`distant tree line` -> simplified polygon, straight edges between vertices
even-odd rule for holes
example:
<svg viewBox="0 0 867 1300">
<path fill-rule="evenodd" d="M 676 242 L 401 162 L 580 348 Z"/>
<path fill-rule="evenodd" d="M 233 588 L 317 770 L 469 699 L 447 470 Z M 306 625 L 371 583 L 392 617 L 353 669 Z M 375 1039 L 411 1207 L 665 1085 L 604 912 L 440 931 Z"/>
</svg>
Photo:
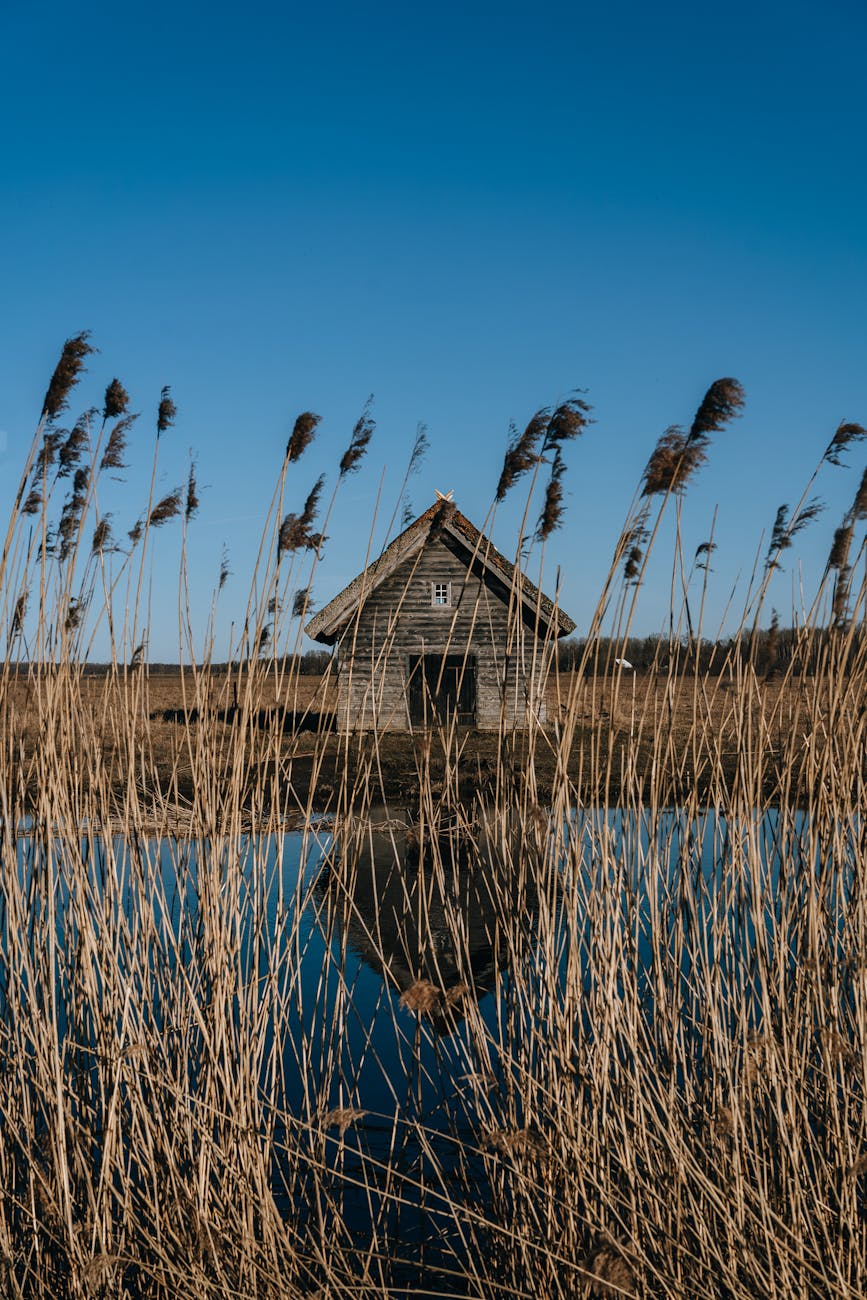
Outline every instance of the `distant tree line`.
<svg viewBox="0 0 867 1300">
<path fill-rule="evenodd" d="M 320 676 L 326 673 L 332 658 L 331 651 L 324 650 L 310 650 L 302 653 L 275 657 L 277 668 L 287 673 L 305 676 Z M 147 664 L 148 672 L 153 675 L 165 675 L 179 673 L 178 663 L 152 661 Z M 86 675 L 97 676 L 103 675 L 109 671 L 111 665 L 98 663 L 87 663 L 83 670 Z M 237 668 L 238 663 L 223 662 L 211 663 L 210 668 L 213 673 L 229 672 Z M 29 666 L 22 663 L 21 668 L 25 671 Z"/>
<path fill-rule="evenodd" d="M 841 636 L 840 630 L 832 628 L 801 629 L 773 624 L 769 628 L 743 631 L 738 635 L 715 640 L 657 635 L 616 640 L 604 637 L 597 638 L 591 643 L 581 638 L 567 638 L 556 645 L 556 663 L 561 672 L 575 671 L 586 661 L 588 673 L 609 674 L 620 670 L 615 660 L 625 660 L 631 670 L 640 675 L 677 669 L 679 673 L 717 674 L 751 664 L 760 676 L 788 672 L 794 675 L 813 675 L 830 649 L 832 640 Z M 848 637 L 848 659 L 860 650 L 863 633 L 856 628 Z"/>
</svg>

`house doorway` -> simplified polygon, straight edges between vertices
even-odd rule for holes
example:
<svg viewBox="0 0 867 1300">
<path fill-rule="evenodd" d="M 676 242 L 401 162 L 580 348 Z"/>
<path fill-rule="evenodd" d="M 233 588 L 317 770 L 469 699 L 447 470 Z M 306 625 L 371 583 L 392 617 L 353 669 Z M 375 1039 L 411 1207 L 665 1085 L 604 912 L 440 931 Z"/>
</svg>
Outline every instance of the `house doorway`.
<svg viewBox="0 0 867 1300">
<path fill-rule="evenodd" d="M 436 721 L 456 721 L 458 725 L 474 726 L 476 722 L 476 659 L 473 654 L 441 654 L 410 655 L 408 665 L 408 704 L 411 724 L 421 726 Z"/>
</svg>

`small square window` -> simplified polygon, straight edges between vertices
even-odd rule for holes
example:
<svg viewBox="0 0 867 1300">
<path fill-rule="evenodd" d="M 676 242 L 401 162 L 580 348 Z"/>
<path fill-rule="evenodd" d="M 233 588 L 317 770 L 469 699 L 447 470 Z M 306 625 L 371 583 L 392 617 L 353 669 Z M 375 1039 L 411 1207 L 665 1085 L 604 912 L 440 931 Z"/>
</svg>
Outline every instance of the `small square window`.
<svg viewBox="0 0 867 1300">
<path fill-rule="evenodd" d="M 447 607 L 451 605 L 451 582 L 433 582 L 431 585 L 431 604 L 435 607 Z"/>
</svg>

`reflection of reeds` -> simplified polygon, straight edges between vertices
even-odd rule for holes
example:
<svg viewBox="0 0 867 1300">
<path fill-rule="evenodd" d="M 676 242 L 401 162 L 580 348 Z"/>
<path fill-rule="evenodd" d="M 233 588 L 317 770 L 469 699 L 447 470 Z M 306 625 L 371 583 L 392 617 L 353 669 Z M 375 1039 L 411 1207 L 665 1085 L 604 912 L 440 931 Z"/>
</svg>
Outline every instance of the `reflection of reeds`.
<svg viewBox="0 0 867 1300">
<path fill-rule="evenodd" d="M 635 581 L 653 558 L 659 497 L 681 498 L 714 433 L 740 408 L 733 380 L 711 387 L 691 426 L 649 463 L 574 672 L 547 684 L 560 706 L 552 725 L 501 726 L 483 770 L 467 733 L 432 708 L 427 729 L 406 739 L 408 810 L 378 820 L 395 706 L 381 695 L 386 655 L 399 641 L 399 604 L 366 679 L 374 731 L 335 738 L 315 725 L 291 649 L 309 607 L 321 479 L 294 515 L 282 504 L 317 417 L 302 417 L 266 522 L 243 632 L 218 670 L 211 631 L 195 656 L 184 609 L 180 718 L 164 723 L 147 647 L 145 540 L 150 527 L 195 527 L 196 485 L 142 503 L 134 555 L 112 543 L 103 495 L 124 459 L 128 398 L 118 380 L 72 440 L 50 424 L 68 402 L 90 347 L 81 335 L 53 377 L 0 562 L 0 628 L 6 641 L 0 676 L 0 942 L 0 1223 L 5 1291 L 12 1295 L 371 1295 L 438 1291 L 472 1295 L 861 1296 L 867 1291 L 864 1130 L 867 915 L 860 883 L 864 856 L 865 592 L 858 576 L 865 489 L 861 480 L 812 610 L 791 630 L 772 616 L 759 661 L 757 628 L 776 565 L 813 509 L 810 495 L 784 516 L 737 633 L 699 670 L 703 620 L 685 588 L 646 677 L 627 679 L 615 660 L 626 641 Z M 545 445 L 557 408 L 541 413 L 511 445 L 504 491 L 545 455 L 555 470 L 560 439 L 588 412 L 580 406 Z M 553 648 L 526 635 L 516 579 L 508 654 L 521 662 L 514 691 L 542 690 Z M 281 875 L 288 826 L 300 825 L 305 858 L 316 848 L 314 810 L 333 814 L 320 877 Z M 100 681 L 85 673 L 90 640 L 105 625 L 113 660 Z M 851 424 L 839 429 L 822 459 L 835 466 L 861 436 Z M 403 1215 L 424 1224 L 408 1283 Z M 377 972 L 378 983 L 355 1002 L 357 959 Z M 156 416 L 160 436 L 177 416 L 166 390 Z M 354 469 L 369 446 L 366 424 L 350 438 Z M 310 979 L 311 928 L 322 937 L 323 962 Z M 302 544 L 287 545 L 286 518 L 295 518 Z M 711 541 L 695 555 L 704 582 Z"/>
</svg>

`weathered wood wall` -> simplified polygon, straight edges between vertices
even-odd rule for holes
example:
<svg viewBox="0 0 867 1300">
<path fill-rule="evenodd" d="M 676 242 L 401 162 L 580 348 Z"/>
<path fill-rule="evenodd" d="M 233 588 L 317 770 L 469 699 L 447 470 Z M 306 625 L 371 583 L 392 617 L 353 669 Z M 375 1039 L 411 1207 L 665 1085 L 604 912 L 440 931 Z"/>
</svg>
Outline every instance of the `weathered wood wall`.
<svg viewBox="0 0 867 1300">
<path fill-rule="evenodd" d="M 407 689 L 409 656 L 434 653 L 473 654 L 476 658 L 476 725 L 481 729 L 496 729 L 503 718 L 506 726 L 525 726 L 530 709 L 544 722 L 545 667 L 550 655 L 514 610 L 509 614 L 509 590 L 489 577 L 467 570 L 472 558 L 447 534 L 429 541 L 417 556 L 404 562 L 363 601 L 360 610 L 339 642 L 339 730 L 374 729 L 407 730 L 410 726 Z M 451 583 L 451 606 L 432 606 L 433 583 Z"/>
</svg>

